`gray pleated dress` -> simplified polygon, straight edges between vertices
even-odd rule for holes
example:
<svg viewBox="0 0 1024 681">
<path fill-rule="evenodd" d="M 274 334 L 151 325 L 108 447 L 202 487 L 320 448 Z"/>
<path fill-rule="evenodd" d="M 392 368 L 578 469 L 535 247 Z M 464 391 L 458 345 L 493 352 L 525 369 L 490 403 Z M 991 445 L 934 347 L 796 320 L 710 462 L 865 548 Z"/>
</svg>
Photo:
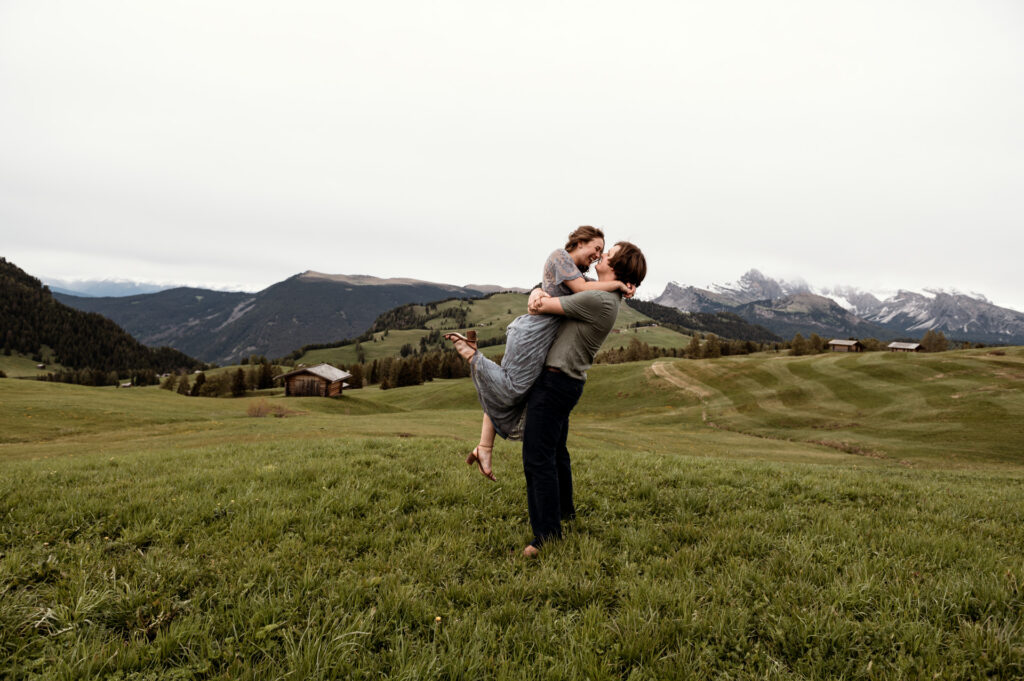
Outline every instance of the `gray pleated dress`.
<svg viewBox="0 0 1024 681">
<path fill-rule="evenodd" d="M 526 314 L 515 319 L 507 328 L 506 350 L 500 366 L 479 352 L 470 361 L 471 374 L 483 410 L 490 418 L 498 435 L 506 439 L 521 440 L 525 418 L 525 396 L 543 369 L 546 356 L 562 322 L 562 317 L 555 315 L 534 315 Z M 583 276 L 567 251 L 559 248 L 550 255 L 544 265 L 542 289 L 551 296 L 563 296 L 573 293 L 565 282 Z"/>
</svg>

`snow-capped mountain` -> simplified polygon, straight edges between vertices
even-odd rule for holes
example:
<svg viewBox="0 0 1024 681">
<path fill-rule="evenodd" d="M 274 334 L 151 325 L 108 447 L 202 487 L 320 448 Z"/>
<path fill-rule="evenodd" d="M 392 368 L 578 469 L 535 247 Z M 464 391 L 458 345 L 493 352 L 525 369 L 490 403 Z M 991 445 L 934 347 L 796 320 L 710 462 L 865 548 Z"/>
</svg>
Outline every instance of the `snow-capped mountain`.
<svg viewBox="0 0 1024 681">
<path fill-rule="evenodd" d="M 813 293 L 812 289 L 806 282 L 799 280 L 788 282 L 768 277 L 756 269 L 752 269 L 742 275 L 736 283 L 712 284 L 707 289 L 717 294 L 737 301 L 741 304 L 763 300 L 773 300 L 784 296 L 805 293 Z"/>
<path fill-rule="evenodd" d="M 921 293 L 900 290 L 897 294 L 882 302 L 877 310 L 867 316 L 869 320 L 892 329 L 906 329 L 909 335 L 921 334 L 930 329 L 940 330 L 954 338 L 975 339 L 987 342 L 1020 342 L 1024 335 L 1024 314 L 1011 309 L 996 306 L 983 297 L 932 290 Z"/>
<path fill-rule="evenodd" d="M 931 329 L 942 331 L 952 339 L 991 343 L 1024 343 L 1024 313 L 992 304 L 983 295 L 931 290 L 922 292 L 900 291 L 883 299 L 873 293 L 849 286 L 816 289 L 802 280 L 789 282 L 773 279 L 752 268 L 735 283 L 716 284 L 701 288 L 671 282 L 654 302 L 689 312 L 733 311 L 752 322 L 761 324 L 787 338 L 797 331 L 827 333 L 835 336 L 918 337 Z M 847 314 L 840 314 L 823 300 L 844 310 Z"/>
</svg>

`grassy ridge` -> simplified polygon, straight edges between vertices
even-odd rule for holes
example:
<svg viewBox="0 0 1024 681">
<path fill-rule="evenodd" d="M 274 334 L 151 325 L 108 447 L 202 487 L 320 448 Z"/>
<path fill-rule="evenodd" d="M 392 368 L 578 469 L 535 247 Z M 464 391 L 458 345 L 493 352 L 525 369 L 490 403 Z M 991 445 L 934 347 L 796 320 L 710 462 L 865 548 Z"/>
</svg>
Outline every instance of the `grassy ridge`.
<svg viewBox="0 0 1024 681">
<path fill-rule="evenodd" d="M 52 363 L 49 349 L 44 347 L 47 352 L 47 360 L 51 360 L 43 370 L 38 368 L 39 363 L 28 356 L 17 353 L 8 356 L 0 353 L 0 369 L 9 377 L 16 378 L 44 376 L 48 373 L 56 373 L 64 368 L 58 363 Z"/>
<path fill-rule="evenodd" d="M 386 337 L 382 331 L 373 334 L 373 339 L 360 344 L 367 361 L 397 356 L 405 343 L 419 349 L 420 340 L 432 330 L 464 332 L 471 328 L 475 329 L 481 339 L 490 340 L 503 335 L 509 323 L 518 316 L 525 313 L 527 296 L 523 294 L 503 293 L 483 299 L 449 301 L 436 305 L 439 311 L 461 306 L 468 310 L 468 326 L 458 327 L 451 318 L 440 317 L 428 321 L 425 329 L 389 330 Z M 620 305 L 616 326 L 617 332 L 610 335 L 601 348 L 605 350 L 626 346 L 633 337 L 654 346 L 683 349 L 690 341 L 690 337 L 663 327 L 646 327 L 638 329 L 627 329 L 631 324 L 651 322 L 650 318 L 626 305 Z M 326 348 L 307 351 L 295 362 L 309 364 L 324 362 L 339 365 L 349 365 L 357 361 L 357 353 L 354 344 L 333 348 Z M 481 351 L 491 357 L 504 352 L 504 344 L 484 347 Z M 423 306 L 412 306 L 420 314 L 424 314 L 427 309 Z"/>
<path fill-rule="evenodd" d="M 708 362 L 673 362 L 668 368 L 694 394 L 703 393 L 704 419 L 722 428 L 772 438 L 816 443 L 843 451 L 916 465 L 1021 464 L 1024 451 L 1024 349 L 1014 348 L 999 356 L 982 349 L 933 355 L 883 353 L 833 354 L 799 358 L 785 357 L 749 360 L 729 358 Z"/>
<path fill-rule="evenodd" d="M 1004 414 L 1021 414 L 1020 350 L 1000 357 L 973 352 L 903 357 L 727 358 L 713 361 L 649 362 L 595 368 L 574 419 L 571 439 L 579 516 L 536 563 L 516 557 L 529 536 L 518 447 L 501 442 L 496 452 L 497 485 L 460 464 L 480 419 L 470 381 L 438 381 L 411 389 L 355 391 L 338 400 L 272 398 L 297 413 L 287 418 L 248 418 L 246 400 L 187 398 L 153 388 L 126 391 L 0 380 L 0 460 L 0 660 L 0 678 L 381 678 L 850 678 L 1019 678 L 1024 672 L 1024 482 L 1018 431 L 1005 427 Z M 870 456 L 814 442 L 821 432 L 860 445 L 875 437 L 886 456 Z M 969 437 L 942 452 L 928 437 L 938 424 L 960 423 Z M 848 426 L 823 432 L 820 421 Z M 77 429 L 59 429 L 70 417 Z"/>
</svg>

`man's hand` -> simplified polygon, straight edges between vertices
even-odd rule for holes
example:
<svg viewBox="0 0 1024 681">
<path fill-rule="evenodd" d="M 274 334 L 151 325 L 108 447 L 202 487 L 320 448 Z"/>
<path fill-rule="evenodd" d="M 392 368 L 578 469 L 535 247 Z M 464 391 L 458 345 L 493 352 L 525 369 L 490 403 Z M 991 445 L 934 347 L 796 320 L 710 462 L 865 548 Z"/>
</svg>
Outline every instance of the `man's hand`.
<svg viewBox="0 0 1024 681">
<path fill-rule="evenodd" d="M 624 297 L 628 299 L 634 297 L 636 290 L 636 286 L 632 284 L 626 283 L 622 283 L 621 287 Z"/>
</svg>

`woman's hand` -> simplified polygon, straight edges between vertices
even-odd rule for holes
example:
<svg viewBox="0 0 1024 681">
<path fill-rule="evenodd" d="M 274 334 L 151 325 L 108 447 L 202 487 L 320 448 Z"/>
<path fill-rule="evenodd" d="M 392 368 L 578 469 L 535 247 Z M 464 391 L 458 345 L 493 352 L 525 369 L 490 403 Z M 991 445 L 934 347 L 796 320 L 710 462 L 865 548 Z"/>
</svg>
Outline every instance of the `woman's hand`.
<svg viewBox="0 0 1024 681">
<path fill-rule="evenodd" d="M 551 296 L 539 288 L 533 290 L 530 295 L 528 302 L 528 312 L 531 314 L 539 314 L 542 302 L 545 298 L 550 298 Z"/>
<path fill-rule="evenodd" d="M 625 298 L 631 298 L 635 295 L 636 291 L 636 286 L 632 284 L 626 283 L 620 281 L 619 286 L 620 290 Z"/>
</svg>

